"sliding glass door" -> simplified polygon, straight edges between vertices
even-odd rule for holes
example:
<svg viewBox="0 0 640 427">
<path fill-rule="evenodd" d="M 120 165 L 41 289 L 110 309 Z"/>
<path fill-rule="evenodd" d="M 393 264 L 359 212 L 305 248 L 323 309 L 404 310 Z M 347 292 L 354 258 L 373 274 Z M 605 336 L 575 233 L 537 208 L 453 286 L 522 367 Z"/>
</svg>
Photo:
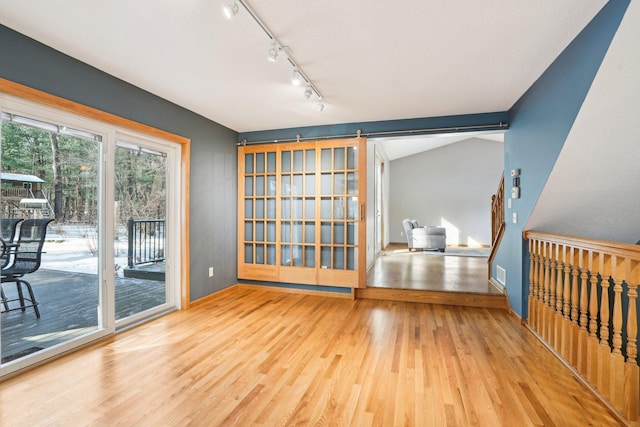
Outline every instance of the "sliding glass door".
<svg viewBox="0 0 640 427">
<path fill-rule="evenodd" d="M 2 112 L 0 170 L 0 217 L 2 234 L 0 244 L 2 275 L 0 310 L 0 376 L 115 332 L 119 328 L 153 317 L 178 307 L 180 252 L 179 248 L 180 186 L 178 182 L 180 149 L 178 145 L 12 98 L 0 96 Z"/>
<path fill-rule="evenodd" d="M 115 156 L 115 246 L 114 260 L 115 282 L 115 316 L 117 321 L 137 319 L 146 312 L 166 305 L 171 296 L 165 278 L 166 271 L 167 225 L 167 155 L 159 146 L 143 145 L 131 138 L 123 139 L 119 138 L 116 143 Z"/>
</svg>

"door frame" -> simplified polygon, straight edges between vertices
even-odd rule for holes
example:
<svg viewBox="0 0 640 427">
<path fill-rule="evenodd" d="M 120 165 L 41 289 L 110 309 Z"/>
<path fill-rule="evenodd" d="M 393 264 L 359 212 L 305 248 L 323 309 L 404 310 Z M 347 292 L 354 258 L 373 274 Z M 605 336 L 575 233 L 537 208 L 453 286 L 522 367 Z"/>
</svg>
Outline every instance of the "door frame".
<svg viewBox="0 0 640 427">
<path fill-rule="evenodd" d="M 261 144 L 238 147 L 238 251 L 237 255 L 238 279 L 288 283 L 288 284 L 351 288 L 366 287 L 366 193 L 367 168 L 366 159 L 366 138 L 357 138 L 309 141 L 297 143 Z M 315 222 L 315 242 L 306 246 L 315 246 L 316 260 L 313 267 L 281 265 L 279 253 L 281 246 L 305 244 L 297 242 L 290 244 L 281 240 L 280 225 L 276 225 L 275 241 L 247 239 L 245 235 L 246 222 L 251 228 L 246 233 L 255 236 L 252 223 L 263 222 L 265 218 L 255 216 L 253 212 L 245 213 L 245 201 L 252 210 L 255 199 L 276 198 L 276 217 L 265 219 L 279 224 L 294 219 L 281 216 L 281 198 L 290 199 L 294 194 L 283 195 L 279 179 L 295 172 L 287 170 L 283 171 L 281 165 L 281 152 L 315 151 L 315 189 L 312 197 L 315 201 L 315 214 L 313 219 L 300 218 L 296 220 Z M 357 268 L 353 270 L 342 268 L 334 269 L 321 266 L 321 247 L 342 247 L 343 243 L 322 243 L 320 228 L 322 222 L 321 213 L 321 199 L 330 198 L 354 198 L 357 206 L 354 218 L 344 218 L 347 222 L 357 224 L 357 244 L 345 246 L 355 247 Z M 341 174 L 346 171 L 348 175 L 355 172 L 358 180 L 356 194 L 340 193 L 321 194 L 321 172 Z M 326 150 L 343 149 L 348 148 L 355 151 L 356 169 L 346 167 L 338 169 L 323 170 L 321 166 L 321 153 Z M 264 176 L 275 176 L 277 189 L 275 194 L 269 195 L 265 194 L 255 195 L 252 188 L 254 179 Z M 274 170 L 270 172 L 266 170 L 255 171 L 252 163 L 245 165 L 245 155 L 252 157 L 261 153 L 265 155 L 259 163 L 275 152 L 276 164 Z M 255 262 L 252 254 L 256 247 L 266 245 L 276 246 L 276 264 L 269 264 L 263 261 Z M 249 190 L 245 189 L 245 180 L 252 183 Z M 294 197 L 306 198 L 310 196 L 302 194 Z M 245 255 L 245 245 L 251 251 Z M 333 223 L 334 219 L 325 219 L 326 222 Z M 245 256 L 251 260 L 245 262 Z M 336 220 L 337 224 L 343 220 Z"/>
<path fill-rule="evenodd" d="M 90 131 L 103 137 L 100 158 L 102 165 L 108 165 L 107 158 L 113 155 L 113 149 L 109 149 L 108 141 L 112 141 L 114 148 L 116 134 L 134 134 L 141 138 L 147 138 L 173 145 L 176 150 L 176 170 L 169 173 L 174 174 L 173 187 L 176 192 L 175 203 L 177 203 L 175 223 L 167 239 L 173 239 L 175 247 L 173 258 L 176 262 L 166 274 L 172 274 L 175 285 L 173 294 L 175 305 L 178 309 L 188 309 L 190 304 L 189 277 L 189 174 L 190 139 L 182 137 L 34 89 L 0 78 L 0 104 L 3 110 L 16 111 L 45 121 L 64 122 L 77 125 L 81 129 L 89 127 Z M 99 263 L 103 268 L 98 272 L 100 304 L 103 308 L 98 315 L 98 331 L 38 352 L 30 356 L 15 360 L 0 367 L 0 378 L 42 361 L 115 333 L 116 327 L 114 308 L 113 284 L 106 286 L 105 270 L 110 265 L 113 272 L 113 246 L 103 238 Z M 99 203 L 107 207 L 111 188 L 107 181 L 104 166 L 100 176 L 101 195 Z M 106 209 L 100 209 L 99 232 L 104 236 L 106 223 L 113 220 L 113 213 Z"/>
</svg>

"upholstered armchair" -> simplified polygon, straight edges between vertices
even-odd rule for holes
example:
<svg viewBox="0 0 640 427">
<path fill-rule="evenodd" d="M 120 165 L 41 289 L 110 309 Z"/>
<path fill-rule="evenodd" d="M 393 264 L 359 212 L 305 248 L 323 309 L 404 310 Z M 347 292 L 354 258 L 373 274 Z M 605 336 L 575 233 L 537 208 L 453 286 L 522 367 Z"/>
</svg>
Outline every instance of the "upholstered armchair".
<svg viewBox="0 0 640 427">
<path fill-rule="evenodd" d="M 405 219 L 403 221 L 403 225 L 407 239 L 409 250 L 411 251 L 415 249 L 428 250 L 437 250 L 444 252 L 446 248 L 446 227 L 430 226 L 420 227 L 416 220 Z"/>
</svg>

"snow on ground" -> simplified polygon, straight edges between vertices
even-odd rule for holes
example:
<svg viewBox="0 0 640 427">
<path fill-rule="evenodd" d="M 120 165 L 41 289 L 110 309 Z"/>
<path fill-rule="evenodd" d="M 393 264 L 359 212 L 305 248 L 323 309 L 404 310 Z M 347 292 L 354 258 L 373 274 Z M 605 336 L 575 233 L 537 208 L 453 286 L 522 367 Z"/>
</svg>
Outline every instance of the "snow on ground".
<svg viewBox="0 0 640 427">
<path fill-rule="evenodd" d="M 40 268 L 45 269 L 94 274 L 98 274 L 98 257 L 92 253 L 92 249 L 96 247 L 97 240 L 95 227 L 84 225 L 60 225 L 54 224 L 49 226 L 44 244 L 41 264 Z M 127 244 L 126 235 L 122 235 L 119 241 L 114 243 L 115 265 L 119 266 L 118 275 L 122 275 L 122 270 L 127 264 Z"/>
</svg>

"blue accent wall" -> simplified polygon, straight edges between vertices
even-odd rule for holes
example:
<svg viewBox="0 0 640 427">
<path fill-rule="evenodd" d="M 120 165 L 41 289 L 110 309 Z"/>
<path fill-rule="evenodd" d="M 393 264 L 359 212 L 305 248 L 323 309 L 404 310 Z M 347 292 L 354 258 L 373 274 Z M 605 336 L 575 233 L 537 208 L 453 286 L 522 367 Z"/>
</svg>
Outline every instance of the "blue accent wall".
<svg viewBox="0 0 640 427">
<path fill-rule="evenodd" d="M 30 87 L 147 125 L 189 138 L 191 142 L 190 221 L 190 287 L 191 299 L 195 300 L 236 283 L 237 236 L 236 232 L 237 212 L 237 133 L 225 127 L 114 77 L 5 27 L 0 25 L 0 50 L 2 57 L 0 64 L 0 77 Z M 209 266 L 214 266 L 216 273 L 215 281 L 207 276 Z"/>
<path fill-rule="evenodd" d="M 238 137 L 238 142 L 245 140 L 250 143 L 256 141 L 281 141 L 296 140 L 297 135 L 304 139 L 351 136 L 361 130 L 362 134 L 384 132 L 386 136 L 393 136 L 395 131 L 399 134 L 405 131 L 428 129 L 451 128 L 462 128 L 470 126 L 488 126 L 484 130 L 503 130 L 507 127 L 493 126 L 502 123 L 507 125 L 509 117 L 508 111 L 489 113 L 448 116 L 369 122 L 360 122 L 330 125 L 269 130 L 240 133 Z M 416 135 L 430 133 L 444 133 L 440 131 L 424 131 L 412 133 Z M 452 129 L 447 132 L 455 132 L 458 130 Z"/>
<path fill-rule="evenodd" d="M 523 229 L 534 207 L 567 137 L 629 3 L 629 0 L 611 0 L 510 110 L 510 129 L 505 135 L 505 195 L 510 196 L 510 179 L 509 170 L 520 168 L 521 198 L 512 200 L 512 209 L 506 207 L 506 231 L 494 260 L 492 276 L 496 277 L 495 266 L 500 265 L 507 270 L 507 291 L 512 309 L 523 317 L 527 317 L 529 261 L 528 247 L 522 236 Z M 512 224 L 512 215 L 516 211 L 518 215 L 518 224 Z"/>
</svg>

